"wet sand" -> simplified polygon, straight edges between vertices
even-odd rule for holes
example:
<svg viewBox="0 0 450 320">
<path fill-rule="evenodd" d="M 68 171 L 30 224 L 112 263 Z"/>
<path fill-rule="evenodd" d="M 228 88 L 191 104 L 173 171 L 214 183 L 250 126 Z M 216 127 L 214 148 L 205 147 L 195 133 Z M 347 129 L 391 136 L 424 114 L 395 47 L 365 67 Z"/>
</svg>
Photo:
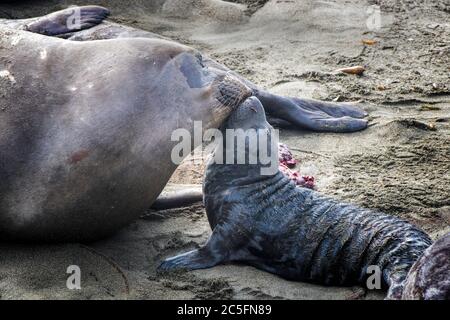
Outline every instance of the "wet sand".
<svg viewBox="0 0 450 320">
<path fill-rule="evenodd" d="M 297 167 L 302 173 L 315 176 L 319 191 L 337 198 L 404 218 L 420 226 L 434 238 L 450 231 L 450 23 L 450 9 L 445 0 L 423 1 L 413 8 L 411 2 L 390 0 L 358 1 L 269 0 L 263 7 L 263 0 L 237 0 L 232 4 L 209 0 L 132 1 L 125 3 L 114 1 L 47 1 L 18 5 L 0 4 L 0 17 L 24 17 L 44 14 L 71 4 L 101 4 L 112 9 L 112 20 L 161 34 L 197 48 L 258 84 L 280 94 L 315 98 L 330 101 L 358 102 L 370 115 L 370 127 L 365 131 L 349 134 L 317 133 L 281 129 L 281 140 L 290 147 L 300 163 Z M 156 212 L 150 210 L 140 219 L 110 238 L 90 244 L 30 245 L 0 244 L 0 298 L 5 299 L 17 298 L 96 299 L 220 298 L 231 299 L 382 299 L 384 292 L 369 292 L 357 286 L 349 288 L 329 287 L 289 281 L 251 267 L 239 265 L 218 266 L 211 269 L 184 273 L 156 274 L 156 267 L 162 259 L 201 246 L 209 236 L 210 230 L 202 205 Z M 201 184 L 204 165 L 187 158 L 171 178 L 171 188 L 182 188 L 182 184 Z M 73 264 L 80 265 L 82 272 L 82 290 L 73 291 L 66 288 L 66 267 Z M 363 76 L 345 75 L 334 70 L 355 65 L 366 66 Z M 373 28 L 375 20 L 368 20 L 373 4 L 380 5 L 381 17 L 379 28 Z M 361 40 L 375 40 L 373 45 L 363 44 Z"/>
</svg>

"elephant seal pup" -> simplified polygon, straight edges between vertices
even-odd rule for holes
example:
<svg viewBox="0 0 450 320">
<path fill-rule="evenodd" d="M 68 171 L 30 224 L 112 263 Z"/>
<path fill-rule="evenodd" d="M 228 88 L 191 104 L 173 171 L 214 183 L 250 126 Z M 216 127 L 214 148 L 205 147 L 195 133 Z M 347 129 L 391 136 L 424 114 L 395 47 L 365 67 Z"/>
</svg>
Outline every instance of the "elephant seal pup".
<svg viewBox="0 0 450 320">
<path fill-rule="evenodd" d="M 204 68 L 199 52 L 187 46 L 162 40 L 136 38 L 81 42 L 73 42 L 0 26 L 0 238 L 9 240 L 58 241 L 92 240 L 106 236 L 137 218 L 150 206 L 160 193 L 178 165 L 172 161 L 171 152 L 178 141 L 172 141 L 171 136 L 175 129 L 185 128 L 193 135 L 194 121 L 202 121 L 203 129 L 219 127 L 238 104 L 251 94 L 250 89 L 228 73 Z"/>
<path fill-rule="evenodd" d="M 274 175 L 261 175 L 262 164 L 217 164 L 211 159 L 207 167 L 204 180 L 204 202 L 210 225 L 213 231 L 207 243 L 199 249 L 165 260 L 159 268 L 166 270 L 177 268 L 194 269 L 211 267 L 220 263 L 239 261 L 281 276 L 287 279 L 313 282 L 328 285 L 350 285 L 364 282 L 371 273 L 366 272 L 369 266 L 378 266 L 382 276 L 381 282 L 389 287 L 388 298 L 400 298 L 404 280 L 409 269 L 431 243 L 430 237 L 415 226 L 398 218 L 339 202 L 306 188 L 298 187 L 278 170 Z M 224 125 L 225 129 L 252 129 L 267 131 L 271 127 L 266 121 L 262 105 L 256 97 L 251 97 L 236 109 Z M 238 152 L 236 143 L 232 146 L 225 140 L 223 149 L 217 148 L 214 153 L 233 154 Z M 246 143 L 246 158 L 253 152 Z"/>
<path fill-rule="evenodd" d="M 402 299 L 409 300 L 450 300 L 450 233 L 439 239 L 428 248 L 422 256 L 411 268 L 406 279 Z"/>
<path fill-rule="evenodd" d="M 203 55 L 203 64 L 211 70 L 219 70 L 232 74 L 252 89 L 254 95 L 258 97 L 263 105 L 266 112 L 276 119 L 286 120 L 278 123 L 282 125 L 289 124 L 297 128 L 323 132 L 352 132 L 362 130 L 367 127 L 367 120 L 362 119 L 368 114 L 356 106 L 343 103 L 333 103 L 294 97 L 286 97 L 273 94 L 261 88 L 230 70 L 225 66 Z M 0 20 L 0 25 L 2 24 L 36 33 L 65 38 L 74 41 L 86 41 L 123 38 L 143 38 L 172 40 L 150 32 L 102 20 L 108 15 L 107 9 L 97 6 L 82 6 L 80 7 L 73 7 L 46 15 L 42 17 L 18 20 Z M 80 18 L 79 23 L 75 24 L 70 23 L 68 29 L 67 20 L 71 21 L 75 9 Z"/>
</svg>

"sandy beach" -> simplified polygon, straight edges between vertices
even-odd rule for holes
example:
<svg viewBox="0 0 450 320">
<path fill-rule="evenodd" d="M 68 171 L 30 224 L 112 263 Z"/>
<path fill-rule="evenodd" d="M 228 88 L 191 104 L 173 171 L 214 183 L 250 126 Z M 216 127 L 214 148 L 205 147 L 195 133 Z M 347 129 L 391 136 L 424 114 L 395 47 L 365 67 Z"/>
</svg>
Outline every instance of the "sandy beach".
<svg viewBox="0 0 450 320">
<path fill-rule="evenodd" d="M 300 162 L 296 169 L 303 174 L 315 176 L 318 191 L 344 201 L 379 210 L 405 219 L 421 227 L 434 239 L 450 231 L 450 7 L 447 1 L 345 0 L 236 0 L 232 3 L 215 0 L 92 1 L 84 0 L 59 1 L 46 0 L 32 2 L 0 3 L 0 18 L 22 18 L 42 15 L 71 5 L 98 4 L 111 9 L 110 20 L 160 34 L 196 48 L 261 86 L 279 94 L 306 97 L 330 101 L 344 101 L 358 103 L 369 113 L 370 125 L 366 130 L 352 134 L 315 133 L 292 129 L 281 129 L 281 142 L 287 144 Z M 170 210 L 143 212 L 141 218 L 111 237 L 94 243 L 46 245 L 42 244 L 0 244 L 0 299 L 384 299 L 385 292 L 368 291 L 361 287 L 328 287 L 286 280 L 248 266 L 238 265 L 225 265 L 198 271 L 161 274 L 155 271 L 162 259 L 198 247 L 206 241 L 211 232 L 202 203 L 188 207 Z M 191 157 L 186 159 L 173 175 L 167 189 L 202 184 L 204 162 Z M 79 265 L 82 272 L 82 290 L 67 290 L 68 265 Z M 365 73 L 360 76 L 342 73 L 335 70 L 352 66 L 365 66 Z"/>
</svg>

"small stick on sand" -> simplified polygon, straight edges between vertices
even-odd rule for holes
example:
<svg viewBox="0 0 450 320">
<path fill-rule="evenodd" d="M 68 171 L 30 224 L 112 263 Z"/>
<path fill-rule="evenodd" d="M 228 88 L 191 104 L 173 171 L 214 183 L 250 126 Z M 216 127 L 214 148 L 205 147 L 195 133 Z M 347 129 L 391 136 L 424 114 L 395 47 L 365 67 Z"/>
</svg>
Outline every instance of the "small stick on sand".
<svg viewBox="0 0 450 320">
<path fill-rule="evenodd" d="M 347 74 L 362 75 L 365 70 L 366 69 L 362 66 L 352 66 L 354 67 L 350 67 L 342 68 L 335 71 L 345 73 Z"/>
<path fill-rule="evenodd" d="M 377 43 L 377 41 L 376 40 L 368 39 L 363 39 L 362 42 L 363 44 L 368 45 L 373 45 Z"/>
</svg>

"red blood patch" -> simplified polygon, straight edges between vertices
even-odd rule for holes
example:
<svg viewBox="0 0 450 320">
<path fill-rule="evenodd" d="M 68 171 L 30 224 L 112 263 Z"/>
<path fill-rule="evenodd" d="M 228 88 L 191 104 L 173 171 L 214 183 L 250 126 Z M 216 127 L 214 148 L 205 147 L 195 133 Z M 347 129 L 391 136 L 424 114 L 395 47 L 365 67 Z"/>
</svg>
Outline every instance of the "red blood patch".
<svg viewBox="0 0 450 320">
<path fill-rule="evenodd" d="M 84 149 L 82 149 L 72 154 L 68 160 L 68 163 L 73 164 L 77 163 L 84 159 L 89 155 L 89 151 Z"/>
<path fill-rule="evenodd" d="M 286 176 L 300 186 L 312 189 L 314 189 L 315 185 L 315 180 L 313 176 L 304 176 L 306 175 L 301 176 L 299 172 L 291 169 L 299 162 L 293 157 L 292 153 L 286 145 L 279 143 L 279 170 Z"/>
</svg>

